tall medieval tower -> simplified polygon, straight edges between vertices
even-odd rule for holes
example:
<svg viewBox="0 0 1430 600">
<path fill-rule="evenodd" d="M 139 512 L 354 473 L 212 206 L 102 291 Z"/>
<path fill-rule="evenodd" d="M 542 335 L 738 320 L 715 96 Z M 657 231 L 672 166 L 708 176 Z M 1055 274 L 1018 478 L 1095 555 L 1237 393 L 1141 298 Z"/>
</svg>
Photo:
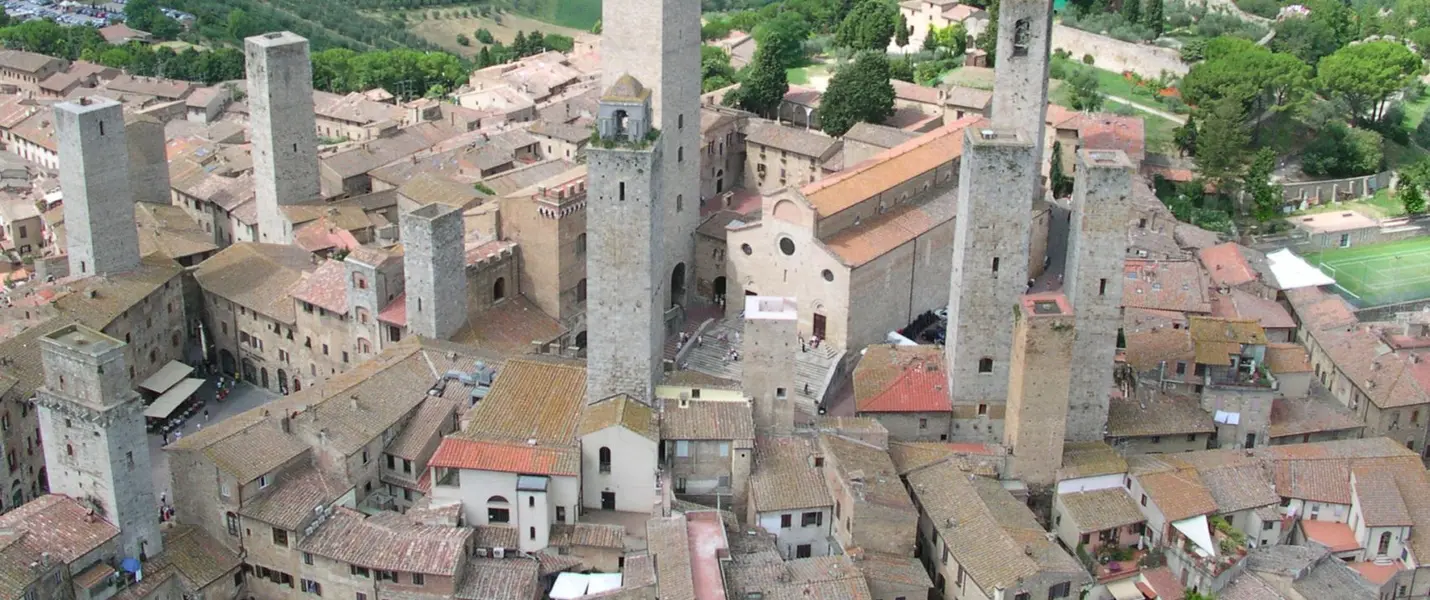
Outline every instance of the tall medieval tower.
<svg viewBox="0 0 1430 600">
<path fill-rule="evenodd" d="M 656 131 L 651 120 L 653 92 L 630 75 L 623 75 L 601 96 L 597 124 L 599 138 L 586 148 L 589 177 L 587 227 L 588 231 L 587 364 L 587 401 L 594 402 L 622 392 L 645 402 L 651 402 L 655 381 L 662 367 L 666 289 L 663 262 L 665 219 L 673 207 L 663 201 L 665 164 L 664 132 Z"/>
<path fill-rule="evenodd" d="M 65 200 L 64 205 L 70 274 L 74 276 L 123 273 L 139 267 L 140 255 L 137 230 L 132 225 L 135 221 L 134 199 L 130 185 L 130 158 L 122 106 L 118 101 L 100 97 L 82 97 L 75 101 L 58 104 L 54 107 L 59 159 L 66 168 L 60 169 L 59 178 Z"/>
<path fill-rule="evenodd" d="M 282 212 L 282 206 L 307 203 L 320 197 L 316 131 L 309 46 L 307 39 L 290 32 L 276 32 L 246 38 L 245 45 L 256 202 L 258 217 L 258 242 L 286 244 L 292 240 L 292 224 Z"/>
<path fill-rule="evenodd" d="M 957 441 L 1000 443 L 1008 393 L 1010 355 L 1012 351 L 1013 315 L 1019 296 L 1026 290 L 1031 223 L 1030 201 L 1039 188 L 1035 170 L 1026 167 L 1036 162 L 1034 144 L 1018 130 L 967 128 L 963 143 L 951 282 L 946 358 L 954 419 L 950 439 Z"/>
<path fill-rule="evenodd" d="M 603 4 L 601 53 L 604 89 L 609 89 L 624 75 L 631 75 L 651 91 L 652 126 L 660 130 L 663 193 L 657 199 L 666 214 L 662 231 L 664 251 L 658 256 L 661 274 L 668 284 L 662 299 L 662 309 L 684 302 L 694 280 L 694 232 L 700 221 L 700 189 L 699 176 L 701 64 L 700 0 L 606 0 Z"/>
<path fill-rule="evenodd" d="M 1117 332 L 1122 323 L 1121 312 L 1124 258 L 1127 250 L 1127 228 L 1131 213 L 1131 181 L 1133 166 L 1123 151 L 1082 150 L 1077 153 L 1075 186 L 1067 246 L 1064 292 L 1075 311 L 1074 355 L 1079 358 L 1079 368 L 1072 370 L 1067 421 L 1067 439 L 1075 441 L 1103 440 L 1109 407 L 1109 395 L 1113 386 Z"/>
<path fill-rule="evenodd" d="M 794 412 L 796 352 L 798 317 L 797 304 L 794 298 L 762 296 L 747 296 L 745 300 L 742 381 L 743 392 L 752 399 L 755 428 L 759 435 L 788 434 L 794 430 Z"/>
<path fill-rule="evenodd" d="M 98 515 L 120 528 L 120 549 L 126 557 L 138 558 L 160 554 L 163 549 L 153 488 L 149 449 L 143 414 L 144 402 L 133 390 L 124 358 L 125 343 L 82 325 L 73 324 L 42 337 L 41 346 L 44 384 L 35 395 L 51 491 L 89 502 Z M 128 160 L 122 151 L 119 158 Z"/>
<path fill-rule="evenodd" d="M 451 338 L 466 322 L 468 314 L 468 282 L 465 269 L 464 225 L 462 208 L 438 203 L 433 203 L 400 215 L 399 222 L 404 251 L 404 284 L 407 320 L 410 331 L 415 335 L 442 340 Z"/>
<path fill-rule="evenodd" d="M 1034 155 L 1038 160 L 1029 165 L 1039 175 L 1044 153 L 1044 133 L 1048 96 L 1048 79 L 1053 10 L 1051 0 L 1003 0 L 998 7 L 998 36 L 995 59 L 995 84 L 992 102 L 992 123 L 995 128 L 1020 130 L 1034 145 Z"/>
</svg>

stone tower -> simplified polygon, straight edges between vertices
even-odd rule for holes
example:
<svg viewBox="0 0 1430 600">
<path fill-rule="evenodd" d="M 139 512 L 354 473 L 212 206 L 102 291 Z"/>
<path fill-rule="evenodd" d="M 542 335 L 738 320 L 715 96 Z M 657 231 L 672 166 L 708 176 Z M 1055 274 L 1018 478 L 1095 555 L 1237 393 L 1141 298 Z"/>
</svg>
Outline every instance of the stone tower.
<svg viewBox="0 0 1430 600">
<path fill-rule="evenodd" d="M 743 355 L 741 359 L 743 392 L 753 401 L 753 416 L 757 432 L 762 435 L 787 434 L 793 430 L 795 386 L 795 354 L 799 337 L 797 304 L 794 298 L 753 296 L 747 296 L 744 321 Z"/>
<path fill-rule="evenodd" d="M 282 211 L 283 206 L 306 203 L 318 198 L 320 194 L 311 65 L 308 40 L 290 32 L 277 32 L 246 38 L 245 45 L 248 90 L 259 242 L 284 244 L 291 243 L 292 225 Z"/>
<path fill-rule="evenodd" d="M 1069 380 L 1074 352 L 1074 316 L 1065 296 L 1057 293 L 1024 295 L 1014 309 L 1014 329 L 1006 420 L 1002 443 L 1010 450 L 1012 475 L 1030 485 L 1047 486 L 1056 482 L 1056 470 L 1061 466 L 1065 434 L 1065 417 L 1068 407 Z"/>
<path fill-rule="evenodd" d="M 667 284 L 666 295 L 662 296 L 662 308 L 669 308 L 673 302 L 683 303 L 694 286 L 694 232 L 700 221 L 700 157 L 701 29 L 699 0 L 606 0 L 603 4 L 601 52 L 604 90 L 613 86 L 621 76 L 628 74 L 651 90 L 652 125 L 659 129 L 663 156 L 662 191 L 659 201 L 666 213 L 660 271 Z"/>
<path fill-rule="evenodd" d="M 151 116 L 131 113 L 126 116 L 125 132 L 129 155 L 129 169 L 130 185 L 134 201 L 166 205 L 172 204 L 169 167 L 166 152 L 166 140 L 163 123 Z"/>
<path fill-rule="evenodd" d="M 120 548 L 125 557 L 139 558 L 159 554 L 163 550 L 151 473 L 149 446 L 145 430 L 143 399 L 132 390 L 129 372 L 124 360 L 125 343 L 82 325 L 72 324 L 40 338 L 45 383 L 35 394 L 51 492 L 90 502 L 98 515 L 120 528 Z"/>
<path fill-rule="evenodd" d="M 115 100 L 99 97 L 85 97 L 54 106 L 59 160 L 62 166 L 59 177 L 63 194 L 70 272 L 74 276 L 122 273 L 136 268 L 140 261 L 138 238 L 129 172 L 129 153 L 125 132 L 125 119 L 121 104 Z"/>
<path fill-rule="evenodd" d="M 1053 10 L 1051 0 L 1005 0 L 999 4 L 998 33 L 995 61 L 995 83 L 992 102 L 992 124 L 997 129 L 1019 129 L 1034 145 L 1035 160 L 1028 166 L 1040 174 L 1045 142 L 1043 137 L 1048 99 L 1048 79 Z"/>
<path fill-rule="evenodd" d="M 651 129 L 651 91 L 630 75 L 620 77 L 600 98 L 597 123 L 599 139 L 586 148 L 589 187 L 587 215 L 588 249 L 587 257 L 588 291 L 586 311 L 588 329 L 587 376 L 588 401 L 593 402 L 622 392 L 643 402 L 651 402 L 654 382 L 661 369 L 663 359 L 665 278 L 663 270 L 665 219 L 669 205 L 661 202 L 665 158 L 660 137 L 665 133 Z"/>
<path fill-rule="evenodd" d="M 946 355 L 953 408 L 953 427 L 950 440 L 996 443 L 1002 439 L 1002 420 L 1008 394 L 1009 362 L 1012 346 L 1013 322 L 1011 318 L 1020 295 L 1026 290 L 1031 223 L 1030 202 L 1038 187 L 1036 170 L 1025 167 L 1034 161 L 1034 144 L 1021 132 L 1015 130 L 967 128 L 963 145 L 955 230 Z"/>
<path fill-rule="evenodd" d="M 460 207 L 434 203 L 400 215 L 401 238 L 403 245 L 407 325 L 412 334 L 433 339 L 448 339 L 465 324 L 467 315 L 467 279 L 465 269 L 464 229 L 463 212 Z"/>
<path fill-rule="evenodd" d="M 1123 151 L 1082 150 L 1077 153 L 1075 186 L 1067 246 L 1064 292 L 1076 312 L 1075 354 L 1079 357 L 1079 368 L 1072 372 L 1067 430 L 1068 439 L 1075 441 L 1103 440 L 1107 418 L 1110 392 L 1113 387 L 1117 332 L 1122 323 L 1121 308 L 1124 275 L 1123 266 L 1128 244 L 1127 227 L 1131 214 L 1131 179 L 1134 168 Z"/>
</svg>

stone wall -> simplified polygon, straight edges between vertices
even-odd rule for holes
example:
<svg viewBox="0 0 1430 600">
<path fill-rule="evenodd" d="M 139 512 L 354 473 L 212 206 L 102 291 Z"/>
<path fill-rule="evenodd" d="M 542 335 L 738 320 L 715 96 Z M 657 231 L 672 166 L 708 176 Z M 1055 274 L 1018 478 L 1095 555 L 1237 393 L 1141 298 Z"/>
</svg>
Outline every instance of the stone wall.
<svg viewBox="0 0 1430 600">
<path fill-rule="evenodd" d="M 134 222 L 134 201 L 130 187 L 129 156 L 122 105 L 116 101 L 102 98 L 87 99 L 59 104 L 55 109 L 55 127 L 58 151 L 66 167 L 60 171 L 59 179 L 66 199 L 64 205 L 70 272 L 76 275 L 119 273 L 134 269 L 140 262 L 137 231 L 132 227 L 117 227 L 113 225 Z"/>
<path fill-rule="evenodd" d="M 1080 60 L 1083 55 L 1090 54 L 1095 58 L 1094 66 L 1119 73 L 1129 71 L 1144 77 L 1158 77 L 1165 71 L 1181 77 L 1188 72 L 1189 66 L 1182 62 L 1178 51 L 1151 45 L 1127 42 L 1061 25 L 1054 25 L 1052 36 L 1052 46 L 1069 52 L 1075 60 Z"/>
<path fill-rule="evenodd" d="M 270 243 L 288 243 L 291 239 L 291 224 L 279 210 L 280 206 L 303 203 L 320 196 L 317 151 L 317 139 L 312 86 L 312 69 L 307 40 L 288 31 L 246 38 L 245 47 L 254 171 L 255 191 L 258 216 L 259 241 Z"/>
<path fill-rule="evenodd" d="M 448 339 L 465 323 L 468 308 L 465 302 L 453 302 L 453 299 L 466 298 L 468 281 L 465 275 L 464 226 L 461 209 L 439 204 L 432 204 L 401 216 L 401 236 L 404 246 L 404 270 L 408 327 L 413 334 L 435 339 Z M 515 294 L 516 282 L 512 280 L 511 289 Z"/>
</svg>

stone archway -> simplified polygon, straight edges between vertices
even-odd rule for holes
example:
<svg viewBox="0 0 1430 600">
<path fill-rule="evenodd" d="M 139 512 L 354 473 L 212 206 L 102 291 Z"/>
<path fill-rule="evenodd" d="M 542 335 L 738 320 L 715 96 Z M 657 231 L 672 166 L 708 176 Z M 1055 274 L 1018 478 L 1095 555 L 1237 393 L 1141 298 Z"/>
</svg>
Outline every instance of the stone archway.
<svg viewBox="0 0 1430 600">
<path fill-rule="evenodd" d="M 260 368 L 260 377 L 261 387 L 265 389 L 269 389 L 269 374 L 266 368 Z"/>
<path fill-rule="evenodd" d="M 685 294 L 686 265 L 682 262 L 676 265 L 671 274 L 670 297 L 670 307 L 682 305 Z"/>
<path fill-rule="evenodd" d="M 725 276 L 720 276 L 715 278 L 713 285 L 713 294 L 716 299 L 725 296 L 727 289 L 727 280 Z"/>
<path fill-rule="evenodd" d="M 575 336 L 575 346 L 583 349 L 586 347 L 587 339 L 587 331 L 582 331 Z"/>
<path fill-rule="evenodd" d="M 284 369 L 278 369 L 276 374 L 280 393 L 284 394 L 288 393 L 287 375 Z"/>
<path fill-rule="evenodd" d="M 257 381 L 258 377 L 257 368 L 251 359 L 244 358 L 242 362 L 242 377 L 244 381 L 253 382 Z"/>
<path fill-rule="evenodd" d="M 236 373 L 236 364 L 234 356 L 232 352 L 226 349 L 225 349 L 220 352 L 220 371 L 224 374 L 231 376 Z"/>
</svg>

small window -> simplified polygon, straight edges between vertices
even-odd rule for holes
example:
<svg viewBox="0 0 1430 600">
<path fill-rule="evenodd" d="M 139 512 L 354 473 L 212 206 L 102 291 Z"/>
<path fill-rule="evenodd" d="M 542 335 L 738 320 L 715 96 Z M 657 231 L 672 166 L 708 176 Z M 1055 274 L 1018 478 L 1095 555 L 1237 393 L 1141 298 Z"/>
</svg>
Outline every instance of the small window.
<svg viewBox="0 0 1430 600">
<path fill-rule="evenodd" d="M 685 440 L 677 440 L 675 444 L 676 454 L 677 457 L 689 457 L 689 442 Z"/>
<path fill-rule="evenodd" d="M 978 368 L 978 373 L 992 373 L 993 369 L 993 359 L 986 357 L 979 359 Z"/>
<path fill-rule="evenodd" d="M 532 527 L 529 527 L 529 539 L 533 539 L 532 540 L 536 539 L 536 529 L 533 525 Z"/>
<path fill-rule="evenodd" d="M 412 585 L 425 585 L 425 578 L 424 574 L 420 573 L 411 573 Z"/>
<path fill-rule="evenodd" d="M 718 452 L 719 456 L 724 457 L 728 457 L 730 450 L 730 446 L 729 442 L 722 442 L 724 441 L 718 443 Z"/>
<path fill-rule="evenodd" d="M 999 270 L 1000 264 L 1000 257 L 993 257 L 991 267 L 992 273 L 997 274 Z"/>
<path fill-rule="evenodd" d="M 822 271 L 823 279 L 827 282 L 834 282 L 834 274 L 830 269 L 826 269 Z"/>
<path fill-rule="evenodd" d="M 1106 290 L 1109 279 L 1103 278 L 1101 280 L 1100 278 L 1099 293 L 1100 296 L 1106 296 Z"/>
<path fill-rule="evenodd" d="M 677 117 L 677 121 L 678 125 L 677 129 L 683 129 L 683 124 L 684 120 L 683 118 L 683 114 L 679 114 Z"/>
<path fill-rule="evenodd" d="M 745 243 L 741 245 L 742 252 L 746 255 L 752 255 L 753 251 L 752 247 L 747 243 Z"/>
<path fill-rule="evenodd" d="M 274 545 L 286 547 L 288 546 L 288 531 L 278 528 L 272 528 L 272 538 Z"/>
<path fill-rule="evenodd" d="M 918 428 L 922 430 L 927 429 L 928 425 L 928 418 L 918 418 Z"/>
<path fill-rule="evenodd" d="M 626 193 L 625 182 L 620 182 L 618 185 L 618 200 L 624 201 L 626 197 Z"/>
<path fill-rule="evenodd" d="M 781 525 L 780 525 L 782 529 L 792 528 L 792 515 L 788 514 L 784 514 L 780 516 Z"/>
<path fill-rule="evenodd" d="M 979 404 L 977 408 L 977 414 L 980 416 L 986 416 L 988 413 L 988 404 Z"/>
<path fill-rule="evenodd" d="M 268 475 L 262 475 L 259 479 L 259 485 L 260 489 L 265 488 L 270 484 L 270 479 Z"/>
<path fill-rule="evenodd" d="M 822 526 L 822 512 L 815 511 L 811 512 L 804 512 L 801 516 L 801 527 Z"/>
<path fill-rule="evenodd" d="M 1145 494 L 1141 494 L 1140 502 L 1141 506 L 1146 507 L 1148 504 L 1148 498 Z"/>
<path fill-rule="evenodd" d="M 681 212 L 683 209 L 683 194 L 678 194 L 676 198 L 676 202 L 675 207 L 677 212 Z"/>
<path fill-rule="evenodd" d="M 314 563 L 314 559 L 312 554 L 307 552 L 303 552 L 302 555 L 303 564 L 312 566 Z"/>
<path fill-rule="evenodd" d="M 610 473 L 612 460 L 611 451 L 609 447 L 601 447 L 598 452 L 599 456 L 599 473 Z"/>
</svg>

